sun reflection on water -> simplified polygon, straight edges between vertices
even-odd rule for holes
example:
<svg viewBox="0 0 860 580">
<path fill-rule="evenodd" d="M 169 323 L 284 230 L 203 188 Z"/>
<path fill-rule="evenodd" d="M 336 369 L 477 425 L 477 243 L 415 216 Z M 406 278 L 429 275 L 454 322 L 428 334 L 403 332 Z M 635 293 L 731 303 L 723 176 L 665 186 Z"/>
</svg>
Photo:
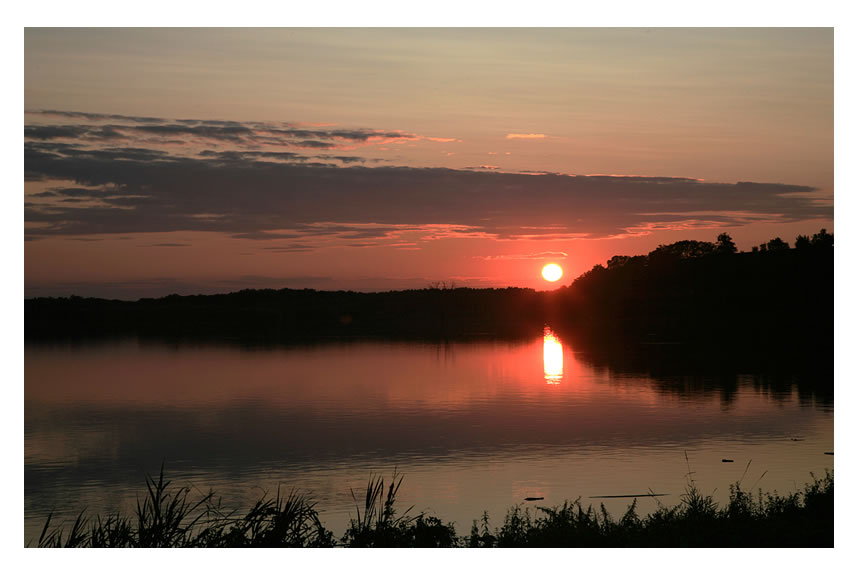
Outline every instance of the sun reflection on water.
<svg viewBox="0 0 860 580">
<path fill-rule="evenodd" d="M 547 327 L 544 331 L 544 344 L 543 349 L 544 373 L 547 384 L 551 384 L 555 385 L 560 384 L 563 374 L 563 351 L 561 343 L 554 333 Z"/>
</svg>

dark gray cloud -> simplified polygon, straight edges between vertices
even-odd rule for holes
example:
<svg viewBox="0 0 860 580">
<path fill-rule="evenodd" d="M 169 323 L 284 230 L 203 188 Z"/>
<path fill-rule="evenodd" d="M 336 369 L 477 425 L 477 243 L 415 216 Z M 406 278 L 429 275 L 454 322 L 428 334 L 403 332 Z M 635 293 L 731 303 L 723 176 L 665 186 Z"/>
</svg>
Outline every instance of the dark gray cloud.
<svg viewBox="0 0 860 580">
<path fill-rule="evenodd" d="M 97 144 L 104 141 L 133 139 L 166 143 L 184 142 L 189 139 L 249 147 L 261 147 L 268 146 L 319 149 L 331 149 L 339 147 L 346 143 L 366 143 L 370 141 L 410 140 L 421 138 L 417 135 L 399 131 L 383 131 L 372 129 L 310 129 L 281 124 L 184 119 L 180 120 L 73 112 L 49 111 L 30 111 L 31 115 L 42 117 L 58 116 L 64 118 L 65 124 L 42 123 L 25 125 L 24 130 L 25 139 L 43 140 L 68 139 Z M 68 124 L 74 120 L 83 120 L 91 124 Z"/>
<path fill-rule="evenodd" d="M 755 221 L 789 222 L 810 219 L 832 219 L 832 207 L 811 198 L 812 187 L 771 183 L 709 183 L 677 177 L 574 176 L 541 172 L 504 173 L 483 165 L 478 171 L 411 167 L 366 167 L 364 157 L 312 152 L 331 149 L 342 142 L 418 138 L 410 133 L 367 129 L 315 128 L 227 121 L 181 120 L 71 112 L 49 111 L 39 115 L 61 117 L 64 123 L 25 125 L 25 181 L 62 180 L 76 184 L 68 187 L 48 187 L 28 197 L 24 207 L 28 239 L 54 234 L 73 235 L 190 230 L 223 232 L 240 239 L 285 240 L 325 236 L 363 243 L 388 238 L 402 229 L 420 230 L 421 224 L 439 224 L 427 239 L 446 236 L 444 224 L 459 226 L 450 235 L 543 238 L 625 236 L 650 230 L 704 226 L 728 228 Z M 205 139 L 208 147 L 192 154 L 167 151 L 176 139 Z M 113 141 L 118 136 L 135 138 L 136 147 Z M 301 147 L 304 152 L 288 151 L 284 147 Z"/>
<path fill-rule="evenodd" d="M 305 244 L 287 244 L 289 245 L 277 246 L 271 246 L 262 248 L 263 250 L 272 252 L 281 253 L 288 253 L 305 252 L 310 251 L 316 248 L 316 246 Z"/>
<path fill-rule="evenodd" d="M 152 123 L 165 122 L 167 119 L 153 117 L 120 115 L 116 114 L 92 113 L 82 112 L 51 110 L 35 110 L 31 111 L 26 111 L 27 113 L 76 119 L 82 119 L 90 121 L 122 121 L 143 123 L 154 122 Z"/>
<path fill-rule="evenodd" d="M 50 224 L 28 229 L 29 235 L 152 232 L 183 230 L 218 231 L 249 239 L 284 239 L 312 235 L 341 235 L 355 238 L 383 236 L 395 224 L 458 224 L 470 227 L 469 232 L 503 236 L 555 237 L 569 235 L 592 237 L 621 234 L 636 228 L 661 228 L 684 222 L 714 222 L 725 227 L 760 220 L 788 222 L 816 218 L 832 218 L 832 208 L 793 194 L 813 192 L 811 187 L 768 183 L 706 183 L 691 179 L 672 177 L 573 176 L 557 174 L 532 175 L 434 168 L 337 166 L 313 162 L 285 163 L 221 154 L 202 157 L 185 157 L 143 148 L 81 149 L 65 143 L 25 143 L 25 173 L 32 179 L 73 181 L 79 186 L 37 193 L 42 203 L 25 205 L 25 220 Z M 109 205 L 75 207 L 63 202 L 50 203 L 55 194 L 64 198 L 83 197 L 104 201 Z M 370 224 L 388 226 L 374 230 L 337 224 Z"/>
<path fill-rule="evenodd" d="M 301 148 L 322 149 L 328 149 L 333 148 L 337 145 L 332 142 L 316 140 L 305 140 L 303 141 L 293 142 L 292 144 L 296 146 Z"/>
<path fill-rule="evenodd" d="M 335 159 L 345 164 L 358 163 L 365 163 L 366 161 L 365 159 L 360 157 L 354 156 L 331 156 L 332 159 Z"/>
<path fill-rule="evenodd" d="M 65 125 L 29 125 L 24 127 L 24 137 L 28 139 L 48 140 L 55 139 L 77 139 L 95 141 L 105 141 L 128 138 L 128 134 L 123 131 L 124 127 L 107 125 L 103 126 Z"/>
<path fill-rule="evenodd" d="M 285 160 L 299 160 L 310 159 L 311 157 L 292 152 L 276 151 L 246 151 L 228 150 L 224 151 L 204 150 L 199 153 L 200 156 L 205 157 L 221 159 L 228 161 L 246 160 L 258 158 L 267 158 Z"/>
<path fill-rule="evenodd" d="M 291 239 L 307 237 L 305 233 L 273 233 L 261 231 L 257 232 L 246 232 L 232 235 L 233 238 L 255 240 L 270 240 Z"/>
<path fill-rule="evenodd" d="M 85 140 L 100 141 L 152 136 L 159 138 L 170 137 L 186 137 L 208 139 L 215 141 L 242 142 L 248 139 L 252 140 L 257 131 L 249 127 L 238 125 L 203 125 L 160 124 L 156 125 L 28 125 L 24 127 L 24 138 L 46 140 L 50 139 L 71 138 Z"/>
<path fill-rule="evenodd" d="M 160 149 L 133 147 L 112 147 L 92 149 L 65 142 L 24 142 L 25 156 L 29 150 L 34 154 L 40 153 L 61 155 L 68 157 L 101 159 L 111 161 L 125 160 L 140 161 L 170 161 L 172 156 Z"/>
<path fill-rule="evenodd" d="M 50 126 L 34 125 L 36 126 L 24 126 L 24 135 L 25 139 L 40 139 L 80 138 L 87 134 L 87 128 L 82 126 L 76 125 Z"/>
<path fill-rule="evenodd" d="M 296 224 L 290 232 L 248 232 L 235 234 L 231 237 L 239 239 L 264 240 L 282 240 L 317 237 L 336 237 L 343 240 L 380 239 L 385 238 L 389 235 L 403 230 L 403 226 L 381 226 L 369 224 L 349 224 L 345 225 L 331 224 Z"/>
<path fill-rule="evenodd" d="M 114 131 L 121 131 L 132 134 L 150 134 L 160 136 L 186 136 L 233 142 L 240 141 L 255 134 L 254 130 L 248 127 L 239 125 L 194 125 L 171 124 L 167 125 L 110 126 Z"/>
<path fill-rule="evenodd" d="M 267 132 L 277 135 L 282 135 L 302 139 L 340 139 L 351 141 L 365 142 L 372 139 L 394 140 L 405 139 L 415 139 L 418 135 L 397 131 L 380 131 L 368 129 L 342 130 L 344 129 L 322 130 L 294 129 L 271 129 Z"/>
<path fill-rule="evenodd" d="M 347 231 L 338 234 L 338 238 L 349 240 L 376 239 L 381 239 L 386 237 L 387 235 L 398 231 L 396 228 L 368 227 L 364 227 L 358 230 L 354 230 L 351 228 Z"/>
</svg>

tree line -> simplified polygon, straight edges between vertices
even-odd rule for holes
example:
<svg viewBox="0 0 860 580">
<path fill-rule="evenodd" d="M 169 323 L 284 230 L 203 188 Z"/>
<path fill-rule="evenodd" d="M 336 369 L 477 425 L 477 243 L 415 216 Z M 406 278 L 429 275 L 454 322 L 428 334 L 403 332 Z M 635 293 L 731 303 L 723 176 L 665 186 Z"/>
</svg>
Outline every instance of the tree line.
<svg viewBox="0 0 860 580">
<path fill-rule="evenodd" d="M 368 336 L 423 339 L 449 339 L 488 337 L 524 337 L 539 334 L 545 325 L 595 341 L 603 339 L 639 342 L 684 342 L 719 349 L 731 344 L 769 348 L 786 343 L 826 353 L 832 349 L 833 313 L 833 234 L 823 230 L 810 236 L 798 235 L 793 249 L 778 237 L 742 253 L 727 232 L 718 235 L 715 242 L 684 240 L 657 247 L 646 255 L 614 256 L 556 291 L 543 292 L 521 288 L 486 289 L 458 288 L 441 283 L 426 289 L 370 293 L 283 289 L 244 290 L 227 294 L 181 296 L 174 294 L 160 298 L 127 301 L 74 297 L 25 299 L 25 338 L 125 335 L 190 338 L 295 341 Z"/>
<path fill-rule="evenodd" d="M 833 316 L 833 234 L 823 230 L 811 236 L 798 235 L 793 249 L 777 237 L 748 252 L 739 252 L 729 233 L 718 234 L 716 242 L 685 240 L 657 247 L 647 255 L 615 256 L 580 276 L 569 286 L 558 291 L 558 324 L 565 328 L 588 332 L 592 337 L 632 337 L 638 340 L 689 342 L 717 349 L 729 343 L 767 348 L 789 342 L 827 352 L 832 346 Z"/>
</svg>

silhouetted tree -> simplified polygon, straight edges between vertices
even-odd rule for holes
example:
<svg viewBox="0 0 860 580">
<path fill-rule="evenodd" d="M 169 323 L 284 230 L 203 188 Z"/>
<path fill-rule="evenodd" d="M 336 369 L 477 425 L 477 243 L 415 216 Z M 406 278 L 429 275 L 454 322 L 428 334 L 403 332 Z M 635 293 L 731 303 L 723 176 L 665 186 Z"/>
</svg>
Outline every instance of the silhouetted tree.
<svg viewBox="0 0 860 580">
<path fill-rule="evenodd" d="M 714 243 L 691 240 L 684 240 L 667 245 L 660 245 L 648 255 L 649 260 L 667 258 L 684 259 L 697 258 L 712 254 L 716 252 L 717 247 Z"/>
<path fill-rule="evenodd" d="M 759 245 L 759 248 L 761 252 L 766 252 L 768 248 L 766 243 L 763 243 Z"/>
<path fill-rule="evenodd" d="M 759 251 L 759 247 L 757 246 L 753 246 L 751 251 L 753 252 L 751 253 L 758 253 Z"/>
<path fill-rule="evenodd" d="M 736 246 L 729 234 L 725 232 L 722 233 L 717 236 L 717 252 L 724 254 L 730 254 L 735 253 L 738 251 Z"/>
<path fill-rule="evenodd" d="M 786 250 L 790 249 L 789 243 L 785 242 L 778 237 L 777 237 L 767 242 L 767 251 L 779 251 Z"/>
<path fill-rule="evenodd" d="M 819 233 L 813 235 L 811 241 L 811 245 L 815 247 L 832 247 L 834 244 L 834 236 L 826 231 L 826 229 L 822 228 Z"/>
<path fill-rule="evenodd" d="M 795 249 L 806 249 L 811 246 L 810 237 L 806 235 L 798 235 L 795 242 Z"/>
<path fill-rule="evenodd" d="M 631 256 L 626 256 L 616 255 L 607 261 L 607 268 L 610 269 L 619 268 L 624 266 L 631 260 Z"/>
</svg>

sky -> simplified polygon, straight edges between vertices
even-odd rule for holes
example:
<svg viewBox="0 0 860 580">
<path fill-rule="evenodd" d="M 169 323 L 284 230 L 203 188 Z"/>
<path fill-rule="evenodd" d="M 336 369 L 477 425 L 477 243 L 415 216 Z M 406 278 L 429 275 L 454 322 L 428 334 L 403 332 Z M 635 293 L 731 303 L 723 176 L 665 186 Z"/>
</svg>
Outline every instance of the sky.
<svg viewBox="0 0 860 580">
<path fill-rule="evenodd" d="M 67 29 L 27 28 L 24 34 L 24 296 L 78 295 L 123 298 L 284 287 L 366 291 L 425 287 L 439 282 L 459 286 L 556 288 L 614 255 L 645 254 L 659 245 L 685 239 L 712 240 L 727 231 L 742 251 L 778 236 L 786 240 L 833 227 L 834 159 L 834 40 L 832 28 L 527 28 Z M 541 280 L 540 269 L 550 261 L 561 265 L 565 276 L 555 284 Z"/>
</svg>

